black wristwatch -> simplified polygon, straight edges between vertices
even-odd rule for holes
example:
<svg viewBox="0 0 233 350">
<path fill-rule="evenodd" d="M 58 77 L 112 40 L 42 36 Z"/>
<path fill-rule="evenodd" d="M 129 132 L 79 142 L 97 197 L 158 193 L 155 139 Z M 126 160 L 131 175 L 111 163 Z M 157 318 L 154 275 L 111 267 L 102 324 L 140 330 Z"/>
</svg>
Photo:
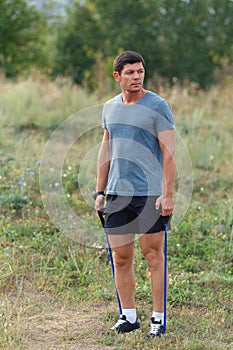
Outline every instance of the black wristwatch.
<svg viewBox="0 0 233 350">
<path fill-rule="evenodd" d="M 104 191 L 101 191 L 93 193 L 93 197 L 95 201 L 96 199 L 99 195 L 101 195 L 105 196 L 105 195 Z"/>
</svg>

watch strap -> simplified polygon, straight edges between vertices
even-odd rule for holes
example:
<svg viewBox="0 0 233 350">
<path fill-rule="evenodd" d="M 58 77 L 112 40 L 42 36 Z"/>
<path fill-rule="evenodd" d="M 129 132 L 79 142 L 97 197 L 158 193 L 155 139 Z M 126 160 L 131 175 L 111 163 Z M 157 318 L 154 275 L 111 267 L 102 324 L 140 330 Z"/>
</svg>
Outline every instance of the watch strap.
<svg viewBox="0 0 233 350">
<path fill-rule="evenodd" d="M 101 195 L 105 196 L 105 192 L 103 191 L 98 191 L 93 194 L 93 197 L 96 201 L 96 198 L 100 195 Z"/>
</svg>

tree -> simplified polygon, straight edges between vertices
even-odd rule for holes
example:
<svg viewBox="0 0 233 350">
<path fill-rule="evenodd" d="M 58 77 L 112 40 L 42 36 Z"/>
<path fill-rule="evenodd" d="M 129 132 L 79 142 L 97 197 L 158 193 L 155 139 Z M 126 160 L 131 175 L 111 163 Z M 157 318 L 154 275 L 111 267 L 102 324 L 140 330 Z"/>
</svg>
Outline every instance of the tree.
<svg viewBox="0 0 233 350">
<path fill-rule="evenodd" d="M 96 66 L 96 57 L 102 57 L 107 62 L 122 50 L 128 49 L 138 51 L 144 56 L 147 63 L 147 77 L 163 76 L 172 81 L 175 76 L 181 82 L 187 79 L 196 82 L 205 87 L 213 81 L 213 74 L 216 67 L 225 63 L 233 64 L 233 45 L 232 41 L 233 23 L 233 0 L 205 0 L 155 0 L 120 0 L 116 1 L 106 0 L 81 0 L 74 2 L 67 14 L 67 21 L 61 29 L 57 46 L 58 50 L 56 65 L 56 72 L 62 73 L 66 72 L 73 77 L 74 81 L 81 83 L 84 79 L 88 80 L 90 86 L 94 87 L 93 77 Z"/>
<path fill-rule="evenodd" d="M 110 2 L 107 0 L 86 0 L 85 2 L 81 1 L 77 1 L 69 7 L 67 14 L 67 21 L 60 29 L 57 41 L 57 48 L 58 52 L 56 56 L 55 69 L 55 73 L 60 73 L 65 72 L 70 75 L 75 82 L 80 83 L 85 79 L 91 87 L 95 87 L 94 77 L 100 55 L 108 62 L 108 59 L 114 57 L 119 51 L 124 49 L 139 50 L 150 57 L 151 53 L 148 48 L 150 39 L 152 40 L 153 33 L 149 33 L 145 36 L 142 29 L 148 30 L 145 22 L 149 21 L 151 17 L 151 9 L 145 1 L 140 0 L 135 8 L 134 0 L 119 0 L 115 2 Z M 126 20 L 125 13 L 127 13 L 127 22 Z M 134 20 L 138 18 L 142 20 Z"/>
<path fill-rule="evenodd" d="M 55 61 L 54 70 L 54 74 L 63 73 L 68 74 L 75 82 L 80 84 L 86 79 L 90 80 L 90 68 L 95 64 L 95 56 L 98 51 L 103 49 L 101 38 L 101 31 L 99 26 L 99 22 L 95 17 L 95 15 L 92 9 L 77 2 L 69 8 L 67 10 L 67 21 L 62 25 L 58 31 L 57 40 L 57 53 Z"/>
<path fill-rule="evenodd" d="M 0 67 L 8 77 L 15 77 L 17 74 L 26 70 L 33 64 L 41 68 L 47 64 L 47 61 L 45 53 L 43 49 L 45 46 L 45 32 L 47 24 L 41 13 L 37 10 L 35 6 L 24 0 L 1 0 L 0 5 Z"/>
<path fill-rule="evenodd" d="M 233 23 L 232 19 L 233 13 L 233 2 L 228 0 L 219 1 L 211 0 L 202 1 L 200 0 L 173 0 L 172 5 L 169 0 L 163 0 L 160 33 L 160 49 L 164 59 L 164 63 L 160 72 L 163 76 L 176 77 L 182 82 L 185 78 L 198 83 L 203 87 L 208 86 L 213 80 L 213 73 L 217 65 L 221 65 L 221 59 L 226 56 L 229 58 L 229 62 L 233 62 L 230 52 L 232 49 L 232 36 L 228 34 L 233 31 Z M 220 58 L 217 61 L 216 57 Z"/>
</svg>

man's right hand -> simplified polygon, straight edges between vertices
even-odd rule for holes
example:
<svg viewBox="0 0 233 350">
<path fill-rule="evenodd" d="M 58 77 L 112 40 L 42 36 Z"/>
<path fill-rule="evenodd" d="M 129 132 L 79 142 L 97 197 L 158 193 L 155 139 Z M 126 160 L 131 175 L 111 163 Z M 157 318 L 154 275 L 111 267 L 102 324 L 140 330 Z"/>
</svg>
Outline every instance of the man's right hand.
<svg viewBox="0 0 233 350">
<path fill-rule="evenodd" d="M 95 201 L 95 207 L 96 211 L 98 211 L 102 209 L 103 207 L 104 209 L 104 203 L 105 199 L 104 195 L 100 195 L 102 194 L 98 195 Z"/>
</svg>

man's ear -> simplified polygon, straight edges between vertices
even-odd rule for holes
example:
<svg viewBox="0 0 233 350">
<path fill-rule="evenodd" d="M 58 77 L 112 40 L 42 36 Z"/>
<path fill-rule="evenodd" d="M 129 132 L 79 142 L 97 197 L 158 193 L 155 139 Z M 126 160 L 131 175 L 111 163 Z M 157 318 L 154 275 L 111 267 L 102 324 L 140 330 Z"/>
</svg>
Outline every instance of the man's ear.
<svg viewBox="0 0 233 350">
<path fill-rule="evenodd" d="M 114 78 L 119 84 L 120 80 L 120 76 L 119 72 L 115 71 L 114 70 L 113 75 Z"/>
</svg>

